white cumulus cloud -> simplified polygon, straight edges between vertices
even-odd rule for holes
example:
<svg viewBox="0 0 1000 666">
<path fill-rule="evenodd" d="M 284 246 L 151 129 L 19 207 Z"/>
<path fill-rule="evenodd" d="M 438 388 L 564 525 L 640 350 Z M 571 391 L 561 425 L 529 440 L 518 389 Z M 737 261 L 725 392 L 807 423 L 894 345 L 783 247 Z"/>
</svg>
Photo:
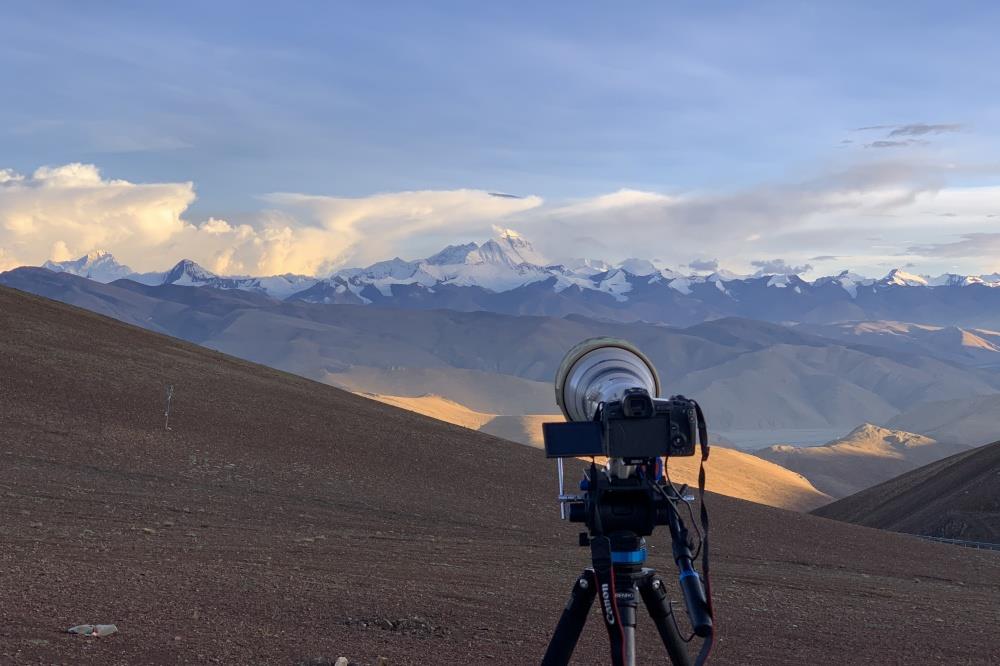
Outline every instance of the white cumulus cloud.
<svg viewBox="0 0 1000 666">
<path fill-rule="evenodd" d="M 499 197 L 475 190 L 395 192 L 355 198 L 282 193 L 262 197 L 273 208 L 253 215 L 249 221 L 237 224 L 217 217 L 194 223 L 184 216 L 195 197 L 193 183 L 138 184 L 104 177 L 96 166 L 76 163 L 55 167 L 41 167 L 27 177 L 7 169 L 0 172 L 0 269 L 73 258 L 97 249 L 111 250 L 119 260 L 140 271 L 162 270 L 181 258 L 190 258 L 219 273 L 276 274 L 281 273 L 324 274 L 349 262 L 367 262 L 384 258 L 384 253 L 408 253 L 423 245 L 434 250 L 434 243 L 464 232 L 488 234 L 492 225 L 542 204 L 540 198 Z"/>
<path fill-rule="evenodd" d="M 180 217 L 195 198 L 193 183 L 135 184 L 122 180 L 104 179 L 94 165 L 70 164 L 59 167 L 41 167 L 28 177 L 6 170 L 0 177 L 0 246 L 8 263 L 37 263 L 47 259 L 81 255 L 96 248 L 113 247 L 137 259 L 141 254 L 162 245 L 183 231 L 188 224 Z"/>
</svg>

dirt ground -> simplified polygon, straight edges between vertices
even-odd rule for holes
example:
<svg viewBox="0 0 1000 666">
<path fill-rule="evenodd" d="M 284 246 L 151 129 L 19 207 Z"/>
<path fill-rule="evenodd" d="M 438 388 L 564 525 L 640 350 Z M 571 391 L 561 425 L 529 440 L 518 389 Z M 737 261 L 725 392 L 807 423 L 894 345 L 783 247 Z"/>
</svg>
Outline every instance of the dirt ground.
<svg viewBox="0 0 1000 666">
<path fill-rule="evenodd" d="M 386 656 L 389 664 L 537 664 L 587 552 L 576 545 L 577 526 L 558 521 L 553 465 L 532 449 L 448 425 L 36 297 L 0 289 L 0 664 L 296 664 L 312 658 L 346 656 L 361 664 Z M 711 495 L 714 589 L 720 637 L 712 664 L 986 664 L 1000 661 L 1000 553 L 974 551 Z M 595 611 L 578 648 L 578 664 L 607 663 L 606 637 Z M 639 626 L 639 663 L 666 663 L 651 623 L 643 617 Z M 665 529 L 652 537 L 651 563 L 674 581 Z M 78 623 L 116 623 L 121 632 L 106 638 L 86 638 L 62 633 Z M 174 386 L 169 431 L 164 426 L 165 392 Z"/>
</svg>

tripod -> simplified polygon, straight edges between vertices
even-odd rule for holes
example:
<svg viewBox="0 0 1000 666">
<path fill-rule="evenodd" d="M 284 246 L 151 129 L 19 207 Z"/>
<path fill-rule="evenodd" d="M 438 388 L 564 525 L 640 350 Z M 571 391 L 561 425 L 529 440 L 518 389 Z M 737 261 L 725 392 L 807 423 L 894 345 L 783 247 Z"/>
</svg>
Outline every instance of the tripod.
<svg viewBox="0 0 1000 666">
<path fill-rule="evenodd" d="M 608 550 L 607 562 L 611 565 L 614 592 L 602 586 L 602 608 L 611 646 L 612 662 L 613 666 L 633 666 L 635 662 L 635 631 L 638 602 L 637 591 L 657 629 L 672 663 L 676 666 L 690 666 L 690 660 L 677 628 L 672 609 L 662 580 L 657 577 L 655 570 L 642 567 L 641 563 L 613 562 L 613 551 Z M 599 581 L 595 568 L 600 566 L 595 560 L 595 567 L 585 569 L 574 585 L 569 601 L 561 616 L 542 662 L 543 666 L 559 666 L 568 664 L 580 636 L 597 593 Z"/>
<path fill-rule="evenodd" d="M 595 598 L 599 596 L 603 618 L 609 637 L 613 666 L 636 666 L 635 635 L 638 601 L 640 597 L 654 623 L 673 666 L 690 666 L 691 661 L 677 627 L 676 619 L 663 582 L 653 569 L 643 567 L 646 551 L 643 537 L 651 534 L 656 524 L 666 524 L 670 531 L 674 561 L 680 569 L 680 582 L 694 634 L 707 639 L 697 663 L 703 663 L 711 646 L 712 614 L 701 579 L 693 567 L 688 532 L 672 499 L 655 479 L 640 472 L 617 477 L 599 473 L 593 462 L 590 473 L 581 485 L 584 495 L 569 499 L 569 521 L 586 523 L 589 531 L 580 534 L 580 546 L 590 546 L 593 566 L 584 570 L 575 583 L 542 662 L 543 666 L 563 666 L 569 663 Z"/>
</svg>

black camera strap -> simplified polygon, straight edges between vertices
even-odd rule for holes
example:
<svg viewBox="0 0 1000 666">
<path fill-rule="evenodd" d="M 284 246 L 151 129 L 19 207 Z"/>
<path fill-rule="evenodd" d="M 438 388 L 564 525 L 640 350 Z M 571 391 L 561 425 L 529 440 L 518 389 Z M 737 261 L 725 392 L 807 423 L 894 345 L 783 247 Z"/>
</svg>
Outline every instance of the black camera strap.
<svg viewBox="0 0 1000 666">
<path fill-rule="evenodd" d="M 613 654 L 621 655 L 622 663 L 626 663 L 625 653 L 626 645 L 626 638 L 621 614 L 618 607 L 616 586 L 610 539 L 605 536 L 596 536 L 591 539 L 591 552 L 593 567 L 598 588 L 597 594 L 602 610 L 602 614 L 609 636 L 610 643 Z"/>
<path fill-rule="evenodd" d="M 610 538 L 603 533 L 598 499 L 593 506 L 594 515 L 593 520 L 595 528 L 590 539 L 590 545 L 593 568 L 598 589 L 597 594 L 602 610 L 602 614 L 608 633 L 613 654 L 621 655 L 622 663 L 625 663 L 626 639 L 621 615 L 617 603 L 617 594 Z M 590 480 L 596 480 L 598 472 L 596 464 L 592 459 Z"/>
<path fill-rule="evenodd" d="M 713 619 L 713 627 L 704 642 L 695 662 L 696 666 L 701 666 L 707 662 L 714 643 L 715 629 L 715 621 L 712 600 L 709 559 L 709 521 L 705 498 L 705 489 L 706 479 L 704 463 L 708 459 L 710 449 L 708 442 L 707 423 L 700 405 L 693 400 L 697 418 L 697 426 L 701 456 L 698 480 L 700 511 L 700 518 L 702 529 L 702 566 L 708 611 L 709 616 Z"/>
</svg>

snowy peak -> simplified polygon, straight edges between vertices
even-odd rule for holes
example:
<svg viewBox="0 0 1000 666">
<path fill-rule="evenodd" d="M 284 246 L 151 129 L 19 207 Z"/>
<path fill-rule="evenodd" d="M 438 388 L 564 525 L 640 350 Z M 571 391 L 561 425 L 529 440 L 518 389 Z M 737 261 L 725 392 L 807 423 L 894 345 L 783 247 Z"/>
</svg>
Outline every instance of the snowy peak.
<svg viewBox="0 0 1000 666">
<path fill-rule="evenodd" d="M 968 286 L 974 284 L 987 284 L 983 277 L 975 276 L 967 276 L 950 273 L 946 273 L 936 277 L 930 278 L 927 282 L 928 286 Z"/>
<path fill-rule="evenodd" d="M 617 267 L 635 276 L 641 277 L 652 276 L 660 272 L 653 263 L 645 259 L 629 258 L 619 264 Z"/>
<path fill-rule="evenodd" d="M 928 286 L 928 280 L 924 277 L 905 272 L 901 269 L 897 268 L 889 272 L 879 283 L 892 286 Z"/>
<path fill-rule="evenodd" d="M 103 250 L 89 252 L 89 253 L 77 259 L 59 262 L 46 261 L 42 267 L 55 272 L 64 272 L 104 283 L 127 277 L 133 273 L 132 269 L 117 262 L 113 255 Z"/>
<path fill-rule="evenodd" d="M 183 286 L 197 286 L 212 282 L 218 278 L 218 276 L 204 268 L 195 262 L 187 259 L 184 259 L 177 263 L 164 277 L 162 284 L 173 284 Z"/>
<path fill-rule="evenodd" d="M 463 264 L 470 263 L 469 259 L 471 255 L 475 254 L 479 247 L 476 243 L 467 243 L 459 245 L 450 245 L 439 252 L 426 259 L 425 263 L 435 266 Z"/>
<path fill-rule="evenodd" d="M 544 257 L 525 239 L 517 232 L 507 228 L 494 227 L 495 236 L 493 240 L 488 242 L 495 242 L 509 259 L 516 264 L 529 264 L 542 267 L 548 263 Z"/>
</svg>

